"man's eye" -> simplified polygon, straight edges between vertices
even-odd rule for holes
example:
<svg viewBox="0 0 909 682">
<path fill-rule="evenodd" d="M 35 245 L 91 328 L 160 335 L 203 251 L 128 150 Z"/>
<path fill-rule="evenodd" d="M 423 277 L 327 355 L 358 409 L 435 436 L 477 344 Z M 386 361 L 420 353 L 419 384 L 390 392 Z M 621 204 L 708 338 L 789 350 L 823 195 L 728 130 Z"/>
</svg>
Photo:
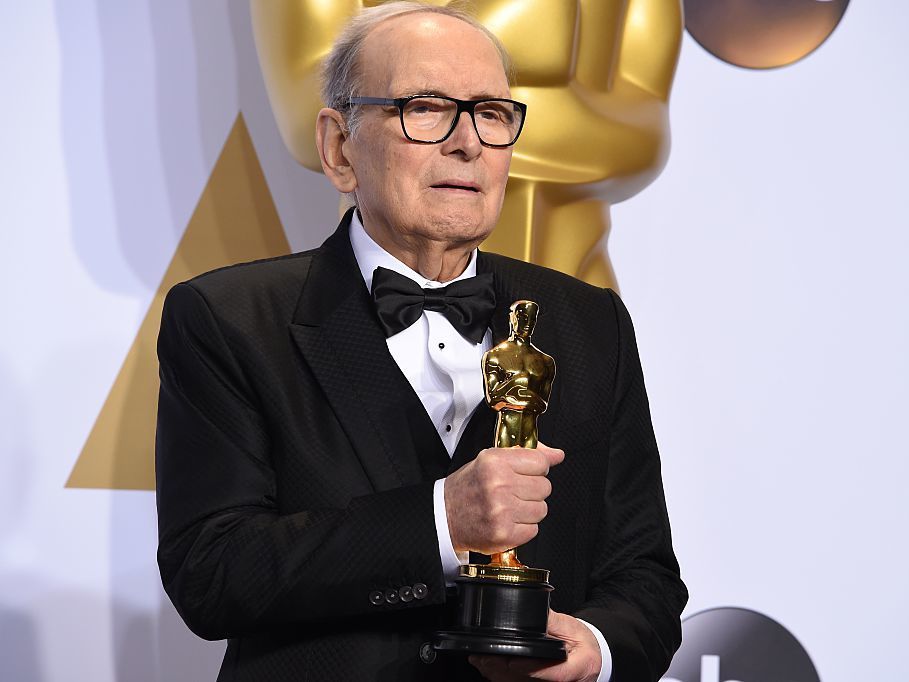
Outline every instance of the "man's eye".
<svg viewBox="0 0 909 682">
<path fill-rule="evenodd" d="M 404 112 L 409 115 L 420 115 L 433 114 L 437 113 L 442 109 L 443 105 L 440 103 L 433 102 L 432 100 L 419 100 L 415 101 L 411 101 L 407 106 Z"/>
<path fill-rule="evenodd" d="M 501 108 L 485 108 L 476 110 L 476 115 L 487 121 L 502 123 L 510 125 L 514 118 L 505 110 Z"/>
</svg>

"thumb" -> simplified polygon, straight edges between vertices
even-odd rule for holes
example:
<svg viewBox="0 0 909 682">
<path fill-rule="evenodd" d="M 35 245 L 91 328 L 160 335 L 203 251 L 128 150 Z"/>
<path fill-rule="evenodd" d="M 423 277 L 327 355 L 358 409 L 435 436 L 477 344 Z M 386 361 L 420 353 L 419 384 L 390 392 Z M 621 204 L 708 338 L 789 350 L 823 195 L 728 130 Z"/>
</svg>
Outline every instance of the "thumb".
<svg viewBox="0 0 909 682">
<path fill-rule="evenodd" d="M 565 454 L 563 450 L 555 448 L 552 448 L 542 443 L 538 443 L 537 450 L 541 452 L 547 458 L 549 466 L 554 466 L 562 462 L 565 458 Z"/>
<path fill-rule="evenodd" d="M 589 629 L 577 619 L 570 615 L 554 611 L 550 609 L 547 627 L 547 634 L 553 637 L 563 640 L 568 647 L 569 651 L 583 644 L 585 637 L 589 635 Z"/>
<path fill-rule="evenodd" d="M 547 626 L 547 635 L 561 639 L 576 639 L 571 635 L 575 635 L 574 623 L 575 619 L 568 615 L 550 609 Z"/>
</svg>

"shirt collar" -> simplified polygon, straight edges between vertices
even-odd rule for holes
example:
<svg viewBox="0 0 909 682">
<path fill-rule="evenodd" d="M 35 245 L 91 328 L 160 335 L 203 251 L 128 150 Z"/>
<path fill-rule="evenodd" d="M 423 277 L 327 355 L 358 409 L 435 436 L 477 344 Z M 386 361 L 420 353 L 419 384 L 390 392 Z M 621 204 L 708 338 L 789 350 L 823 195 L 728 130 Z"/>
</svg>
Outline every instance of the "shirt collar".
<svg viewBox="0 0 909 682">
<path fill-rule="evenodd" d="M 467 266 L 462 274 L 448 282 L 443 283 L 433 280 L 429 280 L 408 266 L 386 251 L 372 239 L 363 226 L 359 216 L 359 211 L 355 209 L 350 224 L 350 240 L 354 255 L 367 288 L 371 292 L 373 275 L 376 267 L 383 267 L 398 273 L 410 279 L 423 288 L 437 288 L 459 280 L 476 276 L 477 248 L 472 252 Z"/>
</svg>

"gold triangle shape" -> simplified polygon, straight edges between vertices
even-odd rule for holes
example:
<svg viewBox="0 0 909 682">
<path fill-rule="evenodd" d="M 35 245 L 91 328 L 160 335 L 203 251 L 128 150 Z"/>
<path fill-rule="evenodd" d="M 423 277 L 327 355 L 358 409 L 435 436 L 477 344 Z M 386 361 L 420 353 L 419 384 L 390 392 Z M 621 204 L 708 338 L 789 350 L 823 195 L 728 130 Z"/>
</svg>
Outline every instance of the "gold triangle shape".
<svg viewBox="0 0 909 682">
<path fill-rule="evenodd" d="M 89 488 L 155 490 L 154 443 L 159 382 L 156 343 L 165 294 L 173 285 L 203 272 L 232 263 L 287 254 L 290 249 L 242 114 L 238 114 L 204 190 L 127 355 L 66 484 L 67 488 Z"/>
</svg>

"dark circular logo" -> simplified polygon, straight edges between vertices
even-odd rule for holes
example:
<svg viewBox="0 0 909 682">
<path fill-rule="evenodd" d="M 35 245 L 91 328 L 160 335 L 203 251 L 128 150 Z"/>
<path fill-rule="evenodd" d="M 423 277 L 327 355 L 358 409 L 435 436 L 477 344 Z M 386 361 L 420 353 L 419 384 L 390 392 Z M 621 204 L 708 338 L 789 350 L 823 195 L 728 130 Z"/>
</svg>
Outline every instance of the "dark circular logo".
<svg viewBox="0 0 909 682">
<path fill-rule="evenodd" d="M 683 621 L 683 637 L 682 644 L 662 682 L 821 682 L 809 656 L 798 640 L 781 625 L 765 615 L 743 608 L 724 607 L 707 610 L 690 616 Z"/>
<path fill-rule="evenodd" d="M 695 40 L 713 55 L 731 64 L 752 69 L 772 68 L 790 64 L 804 57 L 819 47 L 834 31 L 848 6 L 849 0 L 685 0 L 684 7 L 686 28 Z"/>
</svg>

